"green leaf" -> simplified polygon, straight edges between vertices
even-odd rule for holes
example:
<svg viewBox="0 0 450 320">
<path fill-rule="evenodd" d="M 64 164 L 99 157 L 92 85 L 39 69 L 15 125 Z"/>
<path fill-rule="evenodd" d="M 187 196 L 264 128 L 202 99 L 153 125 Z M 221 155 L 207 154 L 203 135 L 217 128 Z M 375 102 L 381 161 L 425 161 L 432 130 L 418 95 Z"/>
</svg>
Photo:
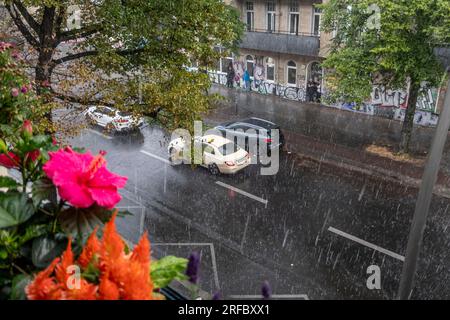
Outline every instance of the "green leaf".
<svg viewBox="0 0 450 320">
<path fill-rule="evenodd" d="M 46 225 L 31 225 L 25 229 L 25 234 L 19 237 L 19 244 L 22 245 L 29 241 L 33 239 L 41 236 L 47 233 L 47 228 L 49 227 Z"/>
<path fill-rule="evenodd" d="M 62 254 L 66 248 L 67 244 L 66 239 L 56 239 L 48 237 L 41 237 L 34 239 L 32 246 L 32 261 L 34 265 L 38 268 L 46 268 L 54 259 Z"/>
<path fill-rule="evenodd" d="M 97 206 L 92 207 L 87 209 L 83 209 L 71 208 L 64 211 L 60 214 L 59 219 L 62 228 L 67 234 L 75 237 L 79 236 L 83 239 L 87 238 L 94 230 L 97 227 L 102 226 L 105 222 L 109 220 L 112 214 L 111 211 L 105 209 Z"/>
<path fill-rule="evenodd" d="M 0 260 L 6 260 L 8 256 L 8 254 L 6 250 L 0 249 Z"/>
<path fill-rule="evenodd" d="M 15 226 L 20 224 L 28 220 L 34 213 L 34 208 L 33 206 L 25 194 L 17 193 L 8 193 L 4 194 L 0 194 L 0 228 L 5 228 Z"/>
<path fill-rule="evenodd" d="M 152 262 L 151 267 L 151 277 L 154 284 L 154 289 L 163 288 L 170 284 L 172 280 L 186 280 L 187 276 L 185 275 L 185 271 L 187 267 L 188 260 L 184 258 L 181 258 L 173 256 L 168 256 L 158 260 Z"/>
<path fill-rule="evenodd" d="M 32 277 L 28 275 L 24 275 L 22 274 L 15 277 L 14 278 L 12 282 L 11 300 L 25 300 L 27 299 L 25 291 L 26 286 L 32 281 Z"/>
<path fill-rule="evenodd" d="M 54 185 L 50 179 L 46 178 L 42 178 L 42 179 L 35 181 L 32 186 L 33 203 L 37 207 L 42 201 L 47 200 L 56 205 L 57 199 L 57 194 L 55 185 Z"/>
<path fill-rule="evenodd" d="M 19 185 L 17 181 L 10 177 L 2 176 L 0 176 L 0 188 L 5 188 L 10 189 L 17 188 Z"/>
<path fill-rule="evenodd" d="M 84 279 L 92 283 L 98 284 L 100 276 L 100 271 L 99 269 L 95 267 L 93 263 L 89 263 L 88 267 L 86 268 L 82 274 L 83 279 Z"/>
</svg>

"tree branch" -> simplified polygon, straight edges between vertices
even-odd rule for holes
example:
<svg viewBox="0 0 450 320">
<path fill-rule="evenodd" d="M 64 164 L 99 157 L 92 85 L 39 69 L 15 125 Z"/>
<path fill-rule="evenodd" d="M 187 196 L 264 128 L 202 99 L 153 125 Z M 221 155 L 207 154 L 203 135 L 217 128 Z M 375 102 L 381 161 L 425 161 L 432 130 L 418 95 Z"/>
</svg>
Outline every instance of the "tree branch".
<svg viewBox="0 0 450 320">
<path fill-rule="evenodd" d="M 7 9 L 11 17 L 19 30 L 29 44 L 30 45 L 36 49 L 38 49 L 40 45 L 39 42 L 32 34 L 27 28 L 18 14 L 17 10 L 15 8 L 11 2 L 10 6 L 6 6 Z"/>
<path fill-rule="evenodd" d="M 74 103 L 87 106 L 88 105 L 100 105 L 105 106 L 114 107 L 114 104 L 103 101 L 99 99 L 97 100 L 92 100 L 90 99 L 88 100 L 81 97 L 74 96 L 68 95 L 61 93 L 56 92 L 52 89 L 50 90 L 52 93 L 54 98 L 62 100 L 66 102 Z"/>
<path fill-rule="evenodd" d="M 95 56 L 99 54 L 99 52 L 95 50 L 91 50 L 93 51 L 87 51 L 69 55 L 59 59 L 53 60 L 52 63 L 54 66 L 85 57 L 91 56 Z M 139 53 L 145 51 L 142 49 L 135 49 L 131 50 L 120 50 L 116 51 L 116 54 L 123 56 Z"/>
<path fill-rule="evenodd" d="M 28 11 L 24 5 L 19 1 L 14 0 L 13 3 L 13 5 L 15 5 L 22 16 L 30 27 L 38 34 L 40 29 L 40 27 L 36 20 L 33 17 Z"/>
<path fill-rule="evenodd" d="M 83 38 L 93 35 L 101 31 L 101 30 L 100 26 L 91 26 L 85 28 L 67 31 L 60 34 L 58 40 L 61 42 Z"/>
<path fill-rule="evenodd" d="M 84 51 L 86 52 L 75 53 L 77 54 L 68 55 L 62 58 L 54 60 L 52 62 L 53 65 L 57 65 L 65 63 L 71 61 L 79 59 L 85 57 L 98 55 L 98 51 Z"/>
</svg>

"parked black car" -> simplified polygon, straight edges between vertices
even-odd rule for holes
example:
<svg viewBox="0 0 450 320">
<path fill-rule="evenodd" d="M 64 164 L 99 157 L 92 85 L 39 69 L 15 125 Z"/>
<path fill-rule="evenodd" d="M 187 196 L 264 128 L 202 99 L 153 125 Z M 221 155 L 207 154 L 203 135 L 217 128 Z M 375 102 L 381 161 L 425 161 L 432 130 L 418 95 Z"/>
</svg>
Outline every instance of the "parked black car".
<svg viewBox="0 0 450 320">
<path fill-rule="evenodd" d="M 281 150 L 285 142 L 284 136 L 280 128 L 280 126 L 272 122 L 262 119 L 252 117 L 247 119 L 227 122 L 219 125 L 214 128 L 218 130 L 225 136 L 233 137 L 234 142 L 246 150 L 246 151 L 253 152 L 249 145 L 249 141 L 257 141 L 259 147 L 263 143 L 267 144 L 268 153 L 275 148 L 279 147 Z M 278 130 L 279 134 L 279 140 L 278 144 L 273 144 L 272 130 Z"/>
</svg>

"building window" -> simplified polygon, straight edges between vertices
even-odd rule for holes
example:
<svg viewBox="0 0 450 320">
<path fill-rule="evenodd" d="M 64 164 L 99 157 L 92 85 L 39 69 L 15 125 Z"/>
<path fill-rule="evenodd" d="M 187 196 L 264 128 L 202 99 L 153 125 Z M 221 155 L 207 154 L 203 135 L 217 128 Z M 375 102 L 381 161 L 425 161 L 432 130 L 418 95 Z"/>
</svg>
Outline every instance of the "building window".
<svg viewBox="0 0 450 320">
<path fill-rule="evenodd" d="M 266 60 L 266 80 L 269 81 L 275 81 L 275 64 L 273 59 L 269 57 Z"/>
<path fill-rule="evenodd" d="M 246 56 L 246 68 L 248 72 L 250 77 L 254 77 L 254 66 L 255 62 L 252 56 L 251 55 L 247 55 L 249 56 Z"/>
<path fill-rule="evenodd" d="M 294 34 L 298 35 L 299 25 L 299 10 L 298 1 L 291 1 L 289 9 L 289 30 L 290 34 Z"/>
<path fill-rule="evenodd" d="M 289 61 L 287 65 L 287 84 L 290 85 L 294 85 L 294 87 L 297 83 L 297 66 L 295 62 L 291 61 Z"/>
<path fill-rule="evenodd" d="M 254 3 L 252 2 L 246 2 L 246 19 L 247 31 L 254 31 Z"/>
<path fill-rule="evenodd" d="M 312 29 L 314 35 L 319 36 L 320 36 L 320 30 L 321 18 L 322 10 L 318 8 L 314 8 L 313 20 L 313 24 Z"/>
<path fill-rule="evenodd" d="M 266 5 L 267 17 L 267 31 L 270 32 L 275 32 L 276 28 L 276 6 L 274 1 L 268 1 Z"/>
</svg>

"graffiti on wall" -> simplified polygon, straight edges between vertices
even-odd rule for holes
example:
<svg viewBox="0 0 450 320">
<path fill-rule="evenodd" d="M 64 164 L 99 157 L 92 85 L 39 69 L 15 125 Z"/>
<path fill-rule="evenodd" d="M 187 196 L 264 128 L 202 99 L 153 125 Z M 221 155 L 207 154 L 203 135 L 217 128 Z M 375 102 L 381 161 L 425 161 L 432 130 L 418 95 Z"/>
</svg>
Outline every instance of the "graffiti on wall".
<svg viewBox="0 0 450 320">
<path fill-rule="evenodd" d="M 393 107 L 402 109 L 406 109 L 407 106 L 408 96 L 407 92 L 403 90 L 387 90 L 381 86 L 374 86 L 371 96 L 371 104 L 375 106 L 384 107 Z M 417 109 L 424 111 L 435 112 L 438 94 L 438 90 L 434 88 L 424 88 L 419 95 L 417 103 Z"/>
<path fill-rule="evenodd" d="M 302 102 L 306 102 L 306 89 L 303 87 L 298 87 L 288 86 L 264 80 L 257 80 L 255 75 L 255 79 L 251 83 L 251 91 L 266 95 L 275 95 L 287 99 Z M 227 85 L 227 76 L 225 73 L 211 72 L 209 74 L 212 82 L 218 84 L 223 85 Z M 242 79 L 243 78 L 236 75 L 235 83 L 235 87 L 242 88 L 246 87 Z"/>
<path fill-rule="evenodd" d="M 362 105 L 357 105 L 353 103 L 346 103 L 330 106 L 348 111 L 361 113 L 369 115 L 374 115 L 396 120 L 403 121 L 405 116 L 405 109 L 407 108 L 408 96 L 406 90 L 394 90 L 386 89 L 381 86 L 374 86 L 373 90 L 371 94 L 370 101 Z M 266 95 L 275 95 L 285 99 L 303 102 L 307 102 L 306 89 L 304 83 L 297 87 L 289 86 L 265 80 L 265 69 L 263 65 L 259 64 L 254 64 L 254 77 L 251 83 L 251 91 Z M 428 126 L 436 126 L 438 121 L 439 116 L 435 112 L 438 96 L 438 89 L 434 88 L 424 88 L 418 97 L 417 106 L 417 110 L 414 118 L 414 122 L 419 125 Z M 241 61 L 234 61 L 233 64 L 235 73 L 234 86 L 240 88 L 245 88 L 243 77 L 246 67 L 245 63 Z M 210 72 L 210 77 L 212 82 L 223 85 L 227 85 L 227 74 L 219 72 Z"/>
</svg>

